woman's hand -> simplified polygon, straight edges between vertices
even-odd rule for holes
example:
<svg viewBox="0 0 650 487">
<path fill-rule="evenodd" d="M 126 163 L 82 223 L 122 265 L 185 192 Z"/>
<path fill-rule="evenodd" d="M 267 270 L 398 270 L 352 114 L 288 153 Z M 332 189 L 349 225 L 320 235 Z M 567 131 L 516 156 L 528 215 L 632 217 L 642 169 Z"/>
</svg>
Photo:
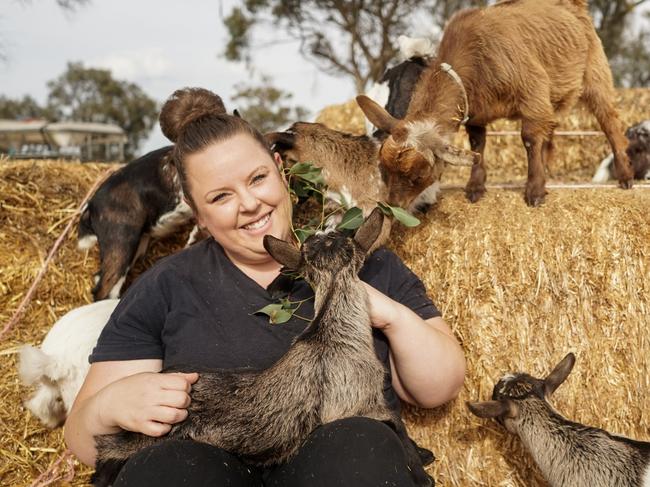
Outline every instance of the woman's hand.
<svg viewBox="0 0 650 487">
<path fill-rule="evenodd" d="M 143 372 L 125 377 L 110 384 L 99 392 L 99 419 L 105 428 L 118 430 L 118 428 L 131 431 L 143 433 L 150 436 L 161 436 L 169 432 L 173 424 L 183 421 L 188 416 L 187 408 L 190 403 L 190 397 L 191 385 L 198 380 L 198 373 L 165 373 Z"/>
</svg>

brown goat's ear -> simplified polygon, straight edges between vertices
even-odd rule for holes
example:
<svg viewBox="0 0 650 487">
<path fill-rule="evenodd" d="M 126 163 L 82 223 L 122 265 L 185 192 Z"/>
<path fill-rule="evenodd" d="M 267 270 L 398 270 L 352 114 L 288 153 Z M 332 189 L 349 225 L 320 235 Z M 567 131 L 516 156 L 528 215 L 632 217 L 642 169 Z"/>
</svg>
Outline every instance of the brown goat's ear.
<svg viewBox="0 0 650 487">
<path fill-rule="evenodd" d="M 384 215 L 382 211 L 379 207 L 376 207 L 366 219 L 357 231 L 354 238 L 357 243 L 367 252 L 373 245 L 379 237 L 381 232 L 384 220 Z"/>
<path fill-rule="evenodd" d="M 568 353 L 547 377 L 544 381 L 545 395 L 548 396 L 552 395 L 557 388 L 564 382 L 572 370 L 575 363 L 575 355 L 572 353 Z"/>
<path fill-rule="evenodd" d="M 294 270 L 298 270 L 301 263 L 301 252 L 291 244 L 275 237 L 271 235 L 265 235 L 263 238 L 263 244 L 268 253 L 279 263 L 288 268 Z"/>
<path fill-rule="evenodd" d="M 458 166 L 471 166 L 480 162 L 481 156 L 480 154 L 466 149 L 456 147 L 450 144 L 447 144 L 433 149 L 436 156 L 448 164 Z"/>
<path fill-rule="evenodd" d="M 237 109 L 234 109 L 233 112 L 233 116 L 237 117 L 238 118 L 242 118 L 242 117 L 240 113 Z"/>
<path fill-rule="evenodd" d="M 470 411 L 475 415 L 482 418 L 495 418 L 503 416 L 513 418 L 517 415 L 517 407 L 512 401 L 503 401 L 489 400 L 491 401 L 477 402 L 465 402 Z"/>
<path fill-rule="evenodd" d="M 281 152 L 281 151 L 288 150 L 294 148 L 295 144 L 295 134 L 291 133 L 283 132 L 272 132 L 264 135 L 265 140 L 266 140 L 269 147 Z"/>
<path fill-rule="evenodd" d="M 364 95 L 358 95 L 356 98 L 357 103 L 369 121 L 379 129 L 391 133 L 393 129 L 399 120 L 391 115 L 382 107 L 370 98 Z"/>
</svg>

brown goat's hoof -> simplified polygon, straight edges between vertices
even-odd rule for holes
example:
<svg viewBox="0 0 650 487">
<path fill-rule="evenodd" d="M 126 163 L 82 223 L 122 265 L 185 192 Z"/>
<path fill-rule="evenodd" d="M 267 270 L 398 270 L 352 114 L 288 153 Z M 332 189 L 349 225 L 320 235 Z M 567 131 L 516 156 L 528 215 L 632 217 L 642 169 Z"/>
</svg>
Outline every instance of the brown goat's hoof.
<svg viewBox="0 0 650 487">
<path fill-rule="evenodd" d="M 484 195 L 486 191 L 484 187 L 475 187 L 469 188 L 470 187 L 466 188 L 465 193 L 467 198 L 470 202 L 475 203 L 481 199 Z"/>
<path fill-rule="evenodd" d="M 633 186 L 633 179 L 629 179 L 627 180 L 623 180 L 619 181 L 619 186 L 623 189 L 631 189 Z"/>
<path fill-rule="evenodd" d="M 525 200 L 528 206 L 534 207 L 538 207 L 542 205 L 544 203 L 545 199 L 545 194 L 539 195 L 535 194 L 535 195 L 526 193 L 528 194 L 525 195 Z"/>
</svg>

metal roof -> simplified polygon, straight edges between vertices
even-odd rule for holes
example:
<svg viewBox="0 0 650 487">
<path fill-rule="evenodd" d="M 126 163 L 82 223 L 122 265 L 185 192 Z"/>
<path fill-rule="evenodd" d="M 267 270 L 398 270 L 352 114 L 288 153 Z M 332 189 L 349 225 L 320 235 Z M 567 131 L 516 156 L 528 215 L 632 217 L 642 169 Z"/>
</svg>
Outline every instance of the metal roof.
<svg viewBox="0 0 650 487">
<path fill-rule="evenodd" d="M 58 122 L 50 123 L 45 120 L 35 120 L 21 121 L 0 119 L 0 132 L 37 132 L 45 130 L 47 132 L 80 132 L 96 134 L 101 134 L 124 135 L 125 133 L 123 129 L 116 125 L 110 124 L 83 122 Z"/>
</svg>

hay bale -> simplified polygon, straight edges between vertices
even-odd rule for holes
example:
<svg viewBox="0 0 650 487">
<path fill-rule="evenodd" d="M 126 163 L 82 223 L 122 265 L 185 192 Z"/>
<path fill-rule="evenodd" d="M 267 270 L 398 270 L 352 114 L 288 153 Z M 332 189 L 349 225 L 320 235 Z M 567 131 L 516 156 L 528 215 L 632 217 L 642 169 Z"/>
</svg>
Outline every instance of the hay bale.
<svg viewBox="0 0 650 487">
<path fill-rule="evenodd" d="M 544 486 L 531 460 L 518 443 L 494 423 L 477 419 L 465 409 L 464 400 L 487 399 L 496 380 L 505 370 L 520 369 L 541 376 L 569 350 L 576 352 L 578 361 L 573 373 L 557 393 L 555 405 L 570 418 L 642 439 L 649 439 L 648 393 L 650 386 L 648 330 L 650 326 L 650 264 L 648 251 L 650 190 L 639 188 L 629 191 L 612 189 L 551 191 L 543 208 L 532 209 L 525 206 L 520 191 L 490 190 L 484 200 L 472 206 L 459 191 L 447 191 L 417 229 L 398 228 L 390 244 L 423 279 L 427 289 L 462 342 L 469 364 L 465 388 L 454 403 L 432 411 L 407 408 L 408 427 L 415 438 L 438 455 L 432 471 L 441 484 L 457 486 L 477 485 Z M 86 255 L 77 251 L 74 232 L 63 245 L 23 318 L 0 343 L 0 395 L 4 406 L 0 411 L 0 473 L 3 485 L 28 485 L 65 451 L 61 430 L 47 431 L 20 404 L 29 391 L 19 385 L 15 365 L 17 345 L 40 342 L 56 318 L 91 299 L 92 276 L 98 265 L 96 248 Z M 105 165 L 37 161 L 4 163 L 0 167 L 0 287 L 0 324 L 7 323 L 38 271 L 42 261 L 89 187 L 103 173 Z M 145 263 L 137 267 L 136 274 L 161 256 L 181 248 L 187 235 L 155 244 Z M 76 477 L 65 485 L 88 485 L 90 468 L 63 465 L 62 474 L 74 469 Z"/>
<path fill-rule="evenodd" d="M 76 250 L 76 225 L 60 249 L 21 320 L 0 341 L 0 396 L 3 406 L 0 410 L 0 459 L 0 477 L 3 485 L 29 485 L 65 451 L 61 429 L 51 431 L 41 425 L 22 405 L 22 400 L 31 392 L 20 385 L 16 370 L 17 348 L 24 343 L 39 344 L 53 323 L 68 311 L 91 301 L 92 276 L 98 269 L 99 261 L 97 247 L 86 253 Z M 0 330 L 10 320 L 38 273 L 47 254 L 77 208 L 84 195 L 112 164 L 83 164 L 59 161 L 0 161 L 0 247 L 4 250 L 0 255 Z M 138 264 L 131 275 L 129 282 L 158 258 L 183 247 L 185 235 L 178 235 L 171 239 L 155 243 L 144 261 Z M 84 467 L 76 466 L 77 476 L 71 485 L 87 485 L 91 470 Z"/>
<path fill-rule="evenodd" d="M 530 486 L 545 485 L 536 468 L 519 443 L 495 423 L 479 419 L 470 414 L 463 403 L 468 400 L 487 400 L 497 379 L 505 372 L 519 370 L 543 377 L 570 350 L 578 355 L 574 371 L 552 400 L 559 411 L 571 419 L 641 439 L 650 440 L 650 366 L 646 357 L 650 356 L 650 253 L 649 186 L 631 191 L 612 189 L 582 190 L 552 190 L 544 207 L 533 209 L 526 206 L 519 191 L 492 190 L 479 204 L 468 204 L 461 191 L 445 192 L 419 228 L 395 232 L 391 245 L 421 278 L 463 345 L 468 362 L 467 381 L 459 399 L 439 411 L 410 410 L 409 427 L 416 438 L 438 455 L 433 472 L 443 485 Z"/>
<path fill-rule="evenodd" d="M 597 136 L 555 136 L 556 149 L 554 162 L 548 170 L 549 180 L 576 181 L 589 181 L 602 159 L 611 152 L 604 134 Z M 488 176 L 488 183 L 524 181 L 527 174 L 527 157 L 519 135 L 501 135 L 499 136 L 488 136 L 485 153 Z M 355 100 L 343 104 L 329 106 L 318 114 L 317 120 L 331 128 L 356 134 L 364 133 L 364 117 Z M 618 96 L 617 103 L 622 121 L 626 128 L 648 118 L 646 107 L 650 105 L 650 89 L 645 88 L 617 89 Z M 584 106 L 579 105 L 558 120 L 557 131 L 599 131 L 600 128 L 596 120 Z M 469 168 L 455 167 L 447 167 L 442 178 L 442 183 L 453 184 L 465 183 L 469 177 Z M 487 126 L 489 131 L 520 131 L 520 123 L 516 121 L 499 120 Z M 455 143 L 470 148 L 463 128 L 455 138 Z"/>
</svg>

